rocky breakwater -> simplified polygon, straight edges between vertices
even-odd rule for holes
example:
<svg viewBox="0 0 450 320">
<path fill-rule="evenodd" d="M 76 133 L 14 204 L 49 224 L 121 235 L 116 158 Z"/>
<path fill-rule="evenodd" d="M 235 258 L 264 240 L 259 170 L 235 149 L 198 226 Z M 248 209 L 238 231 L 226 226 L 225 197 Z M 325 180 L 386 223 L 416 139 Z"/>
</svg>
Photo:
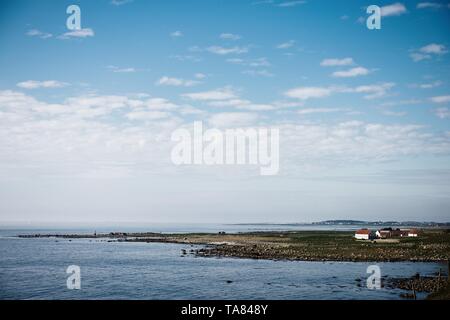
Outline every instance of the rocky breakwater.
<svg viewBox="0 0 450 320">
<path fill-rule="evenodd" d="M 51 238 L 74 239 L 83 239 L 102 238 L 106 238 L 119 240 L 126 241 L 144 241 L 147 239 L 157 239 L 162 241 L 166 238 L 160 233 L 146 232 L 133 233 L 121 232 L 112 232 L 108 233 L 104 233 L 82 234 L 83 233 L 75 234 L 67 234 L 63 233 L 53 234 L 20 234 L 16 237 L 23 238 Z"/>
</svg>

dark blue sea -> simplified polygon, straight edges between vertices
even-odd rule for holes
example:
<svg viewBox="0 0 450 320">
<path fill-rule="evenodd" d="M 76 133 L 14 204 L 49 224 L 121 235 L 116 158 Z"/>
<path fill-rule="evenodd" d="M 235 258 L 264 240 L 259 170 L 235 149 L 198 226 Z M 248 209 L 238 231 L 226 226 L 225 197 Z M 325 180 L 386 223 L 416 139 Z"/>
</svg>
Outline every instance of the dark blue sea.
<svg viewBox="0 0 450 320">
<path fill-rule="evenodd" d="M 204 258 L 191 255 L 181 256 L 181 249 L 193 249 L 187 245 L 151 243 L 110 242 L 106 239 L 78 239 L 74 240 L 50 238 L 27 239 L 15 237 L 19 234 L 32 233 L 93 233 L 91 229 L 71 230 L 4 229 L 0 231 L 0 299 L 378 299 L 401 299 L 402 290 L 385 288 L 378 289 L 368 289 L 366 285 L 367 267 L 373 263 L 335 262 L 309 262 L 275 261 L 228 258 Z M 395 262 L 397 263 L 377 263 L 383 277 L 404 277 L 411 276 L 418 272 L 422 275 L 431 275 L 447 267 L 443 264 L 429 263 Z M 229 231 L 245 231 L 257 229 L 276 228 L 268 226 L 211 226 L 198 230 L 187 226 L 145 228 L 146 231 L 180 232 L 228 230 Z M 69 265 L 80 266 L 81 286 L 79 290 L 67 288 L 66 282 L 70 274 L 65 273 Z M 96 229 L 99 232 L 116 230 L 106 229 Z M 134 229 L 120 231 L 138 231 L 139 227 Z M 420 293 L 419 298 L 426 297 Z"/>
</svg>

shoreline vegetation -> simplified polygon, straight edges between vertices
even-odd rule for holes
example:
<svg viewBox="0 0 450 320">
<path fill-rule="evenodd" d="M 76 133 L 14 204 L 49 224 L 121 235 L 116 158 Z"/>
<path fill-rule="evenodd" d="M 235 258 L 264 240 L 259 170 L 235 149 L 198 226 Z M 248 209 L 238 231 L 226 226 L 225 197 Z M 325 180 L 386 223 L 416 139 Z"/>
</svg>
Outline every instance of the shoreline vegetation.
<svg viewBox="0 0 450 320">
<path fill-rule="evenodd" d="M 122 242 L 170 243 L 187 245 L 180 252 L 181 256 L 192 255 L 198 257 L 222 257 L 298 261 L 328 261 L 351 262 L 399 262 L 403 261 L 420 262 L 447 262 L 450 268 L 450 229 L 422 229 L 419 237 L 414 237 L 368 240 L 355 240 L 353 231 L 265 231 L 232 233 L 228 234 L 224 232 L 212 233 L 193 233 L 171 234 L 147 232 L 135 233 L 116 232 L 100 234 L 33 234 L 17 235 L 21 238 L 60 238 L 69 240 L 76 239 L 94 239 L 111 242 L 117 241 Z M 438 275 L 430 276 L 422 276 L 417 274 L 409 278 L 387 279 L 386 286 L 406 290 L 402 298 L 416 299 L 416 292 L 426 292 L 430 295 L 426 299 L 450 299 L 450 288 L 447 275 L 441 274 L 440 270 Z M 202 246 L 199 250 L 197 246 Z"/>
</svg>

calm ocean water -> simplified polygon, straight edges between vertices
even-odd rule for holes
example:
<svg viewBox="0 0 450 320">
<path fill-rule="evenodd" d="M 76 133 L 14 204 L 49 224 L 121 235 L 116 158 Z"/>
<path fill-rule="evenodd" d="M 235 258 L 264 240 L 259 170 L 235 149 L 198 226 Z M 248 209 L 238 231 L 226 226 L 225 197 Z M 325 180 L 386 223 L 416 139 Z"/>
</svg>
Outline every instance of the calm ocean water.
<svg viewBox="0 0 450 320">
<path fill-rule="evenodd" d="M 150 243 L 110 242 L 99 239 L 77 239 L 72 241 L 61 239 L 22 239 L 13 237 L 18 234 L 44 232 L 92 232 L 92 230 L 9 230 L 0 230 L 0 299 L 400 299 L 399 294 L 404 291 L 391 289 L 370 290 L 364 285 L 368 275 L 365 270 L 371 263 L 331 262 L 302 262 L 272 261 L 226 258 L 202 258 L 189 255 L 183 257 L 180 253 L 181 249 L 192 249 L 186 245 Z M 383 276 L 411 276 L 417 272 L 423 275 L 431 275 L 446 266 L 436 263 L 379 263 Z M 81 290 L 68 290 L 66 284 L 67 277 L 66 270 L 69 265 L 78 265 L 81 269 Z M 248 226 L 234 226 L 228 229 L 223 226 L 205 228 L 203 231 L 225 230 L 230 231 L 244 231 L 252 228 Z M 182 232 L 197 231 L 184 226 L 150 231 Z M 363 279 L 359 283 L 356 279 Z"/>
</svg>

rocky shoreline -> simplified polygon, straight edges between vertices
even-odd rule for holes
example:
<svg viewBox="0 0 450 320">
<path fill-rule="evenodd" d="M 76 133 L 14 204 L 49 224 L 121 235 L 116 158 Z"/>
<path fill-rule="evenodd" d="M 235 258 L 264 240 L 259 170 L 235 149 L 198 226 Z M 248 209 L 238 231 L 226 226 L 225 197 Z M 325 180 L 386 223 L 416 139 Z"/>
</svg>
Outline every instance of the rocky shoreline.
<svg viewBox="0 0 450 320">
<path fill-rule="evenodd" d="M 401 294 L 401 297 L 409 299 L 416 299 L 416 292 L 424 292 L 429 294 L 436 293 L 445 288 L 449 285 L 449 281 L 447 277 L 444 277 L 440 275 L 434 276 L 421 276 L 419 273 L 409 278 L 394 278 L 386 280 L 387 284 L 385 285 L 389 288 L 396 288 L 408 291 L 409 292 Z"/>
<path fill-rule="evenodd" d="M 307 249 L 299 250 L 296 248 L 280 248 L 275 246 L 265 245 L 254 245 L 248 246 L 223 244 L 225 245 L 217 245 L 207 244 L 204 248 L 195 251 L 195 255 L 205 257 L 228 257 L 254 259 L 279 260 L 302 261 L 328 261 L 351 262 L 399 262 L 403 261 L 422 262 L 436 262 L 447 261 L 442 257 L 437 255 L 427 257 L 410 255 L 389 251 L 383 252 L 381 249 L 378 255 L 362 253 L 356 253 L 344 254 L 338 250 L 335 252 L 323 252 L 311 251 Z"/>
</svg>

